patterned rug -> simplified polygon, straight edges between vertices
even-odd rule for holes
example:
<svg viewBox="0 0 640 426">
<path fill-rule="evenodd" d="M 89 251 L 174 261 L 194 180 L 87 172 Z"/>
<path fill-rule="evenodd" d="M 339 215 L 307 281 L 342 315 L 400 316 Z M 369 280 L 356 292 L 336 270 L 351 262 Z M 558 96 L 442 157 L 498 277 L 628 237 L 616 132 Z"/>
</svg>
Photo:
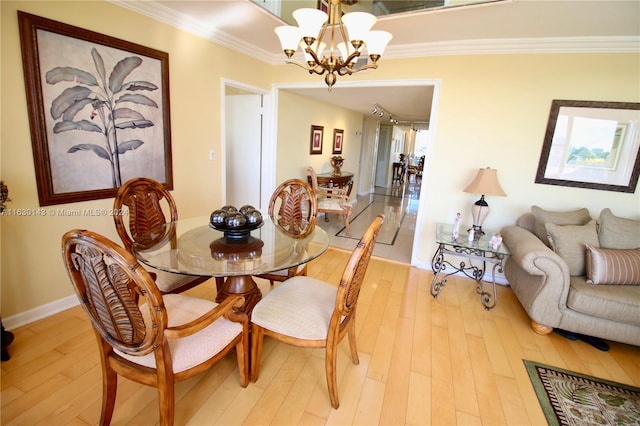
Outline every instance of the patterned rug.
<svg viewBox="0 0 640 426">
<path fill-rule="evenodd" d="M 549 425 L 640 425 L 640 388 L 635 387 L 561 369 L 530 361 L 523 360 L 539 401 Z"/>
</svg>

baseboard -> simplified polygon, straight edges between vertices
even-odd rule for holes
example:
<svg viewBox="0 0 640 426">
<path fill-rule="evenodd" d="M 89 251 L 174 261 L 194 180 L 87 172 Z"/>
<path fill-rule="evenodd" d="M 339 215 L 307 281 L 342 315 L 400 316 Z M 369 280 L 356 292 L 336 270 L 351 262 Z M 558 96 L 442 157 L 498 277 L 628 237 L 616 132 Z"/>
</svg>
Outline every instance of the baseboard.
<svg viewBox="0 0 640 426">
<path fill-rule="evenodd" d="M 72 295 L 58 300 L 32 309 L 12 316 L 2 318 L 3 325 L 6 329 L 11 330 L 31 323 L 79 305 L 79 302 L 76 295 Z"/>
</svg>

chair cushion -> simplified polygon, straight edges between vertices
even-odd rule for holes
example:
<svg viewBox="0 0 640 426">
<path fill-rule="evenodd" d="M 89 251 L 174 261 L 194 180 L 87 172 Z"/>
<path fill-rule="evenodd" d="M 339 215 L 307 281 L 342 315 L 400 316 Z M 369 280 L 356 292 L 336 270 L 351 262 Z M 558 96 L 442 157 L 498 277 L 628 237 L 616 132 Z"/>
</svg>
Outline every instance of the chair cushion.
<svg viewBox="0 0 640 426">
<path fill-rule="evenodd" d="M 266 329 L 285 335 L 307 340 L 319 340 L 326 339 L 330 321 L 335 305 L 337 288 L 330 284 L 310 277 L 298 276 L 285 281 L 280 285 L 271 290 L 254 308 L 251 319 L 252 322 Z"/>
<path fill-rule="evenodd" d="M 218 354 L 237 336 L 242 333 L 242 325 L 223 318 L 220 318 L 202 330 L 190 336 L 178 339 L 168 339 L 172 357 L 174 374 L 196 366 Z M 195 320 L 218 304 L 208 300 L 175 294 L 166 294 L 163 298 L 167 312 L 169 328 Z M 129 355 L 116 351 L 121 356 L 137 364 L 155 368 L 155 358 L 153 353 L 142 356 Z M 145 321 L 149 321 L 148 311 L 143 304 L 141 308 Z"/>
<path fill-rule="evenodd" d="M 601 212 L 599 220 L 599 233 L 600 247 L 611 249 L 636 249 L 640 248 L 640 221 L 618 217 L 613 214 L 610 209 L 606 208 Z"/>
<path fill-rule="evenodd" d="M 155 281 L 158 288 L 162 293 L 169 293 L 175 289 L 180 287 L 197 278 L 189 275 L 185 275 L 174 273 L 168 272 L 149 267 L 144 267 L 147 271 L 156 275 L 156 279 Z"/>
<path fill-rule="evenodd" d="M 142 265 L 147 271 L 156 275 L 155 281 L 158 288 L 162 293 L 168 293 L 198 278 L 196 276 L 186 275 L 176 273 L 168 272 L 151 267 L 141 263 Z M 168 265 L 172 264 L 171 252 L 163 252 L 149 257 L 148 261 L 153 264 L 159 264 Z"/>
<path fill-rule="evenodd" d="M 548 232 L 548 238 L 554 251 L 566 262 L 571 276 L 584 276 L 586 271 L 585 264 L 585 255 L 586 245 L 588 244 L 594 247 L 599 247 L 598 238 L 596 227 L 596 222 L 593 220 L 585 225 L 569 225 L 561 226 L 547 223 L 546 228 Z"/>
<path fill-rule="evenodd" d="M 557 212 L 545 210 L 537 206 L 532 206 L 531 210 L 535 218 L 535 224 L 536 234 L 547 246 L 551 247 L 550 243 L 547 237 L 546 223 L 550 223 L 558 225 L 583 225 L 589 222 L 591 219 L 588 209 L 584 208 L 572 211 Z"/>
<path fill-rule="evenodd" d="M 630 250 L 600 249 L 587 245 L 586 262 L 587 283 L 594 284 L 627 285 L 640 285 L 640 249 Z"/>
<path fill-rule="evenodd" d="M 328 210 L 340 211 L 344 210 L 339 200 L 335 198 L 324 198 L 326 199 L 322 199 L 318 200 L 318 209 L 321 210 Z"/>
<path fill-rule="evenodd" d="M 288 275 L 288 269 L 283 269 L 285 270 L 281 270 L 270 272 L 263 275 L 267 275 L 278 276 L 287 277 Z M 302 273 L 304 269 L 306 266 L 306 264 L 300 264 L 296 269 L 295 275 Z"/>
</svg>

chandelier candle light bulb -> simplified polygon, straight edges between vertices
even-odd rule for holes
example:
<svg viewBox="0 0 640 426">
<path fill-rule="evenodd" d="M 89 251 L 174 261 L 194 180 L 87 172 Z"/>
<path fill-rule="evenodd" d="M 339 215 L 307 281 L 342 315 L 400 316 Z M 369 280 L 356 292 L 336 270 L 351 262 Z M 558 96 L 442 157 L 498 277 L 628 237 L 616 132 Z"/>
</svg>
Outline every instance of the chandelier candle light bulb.
<svg viewBox="0 0 640 426">
<path fill-rule="evenodd" d="M 325 81 L 330 91 L 339 76 L 349 75 L 364 70 L 377 68 L 377 62 L 383 53 L 386 46 L 393 37 L 390 33 L 383 31 L 371 31 L 371 27 L 376 23 L 377 19 L 374 15 L 363 12 L 353 12 L 342 15 L 340 0 L 329 0 L 329 14 L 316 9 L 308 8 L 299 9 L 293 12 L 293 16 L 299 26 L 281 26 L 274 29 L 280 40 L 282 48 L 287 58 L 286 63 L 297 65 L 306 70 L 311 74 L 325 75 Z M 365 47 L 371 63 L 356 68 L 357 60 Z M 305 56 L 306 64 L 292 59 L 299 44 Z M 325 40 L 325 35 L 330 28 L 329 40 Z M 337 39 L 337 31 L 341 35 L 342 41 Z"/>
</svg>

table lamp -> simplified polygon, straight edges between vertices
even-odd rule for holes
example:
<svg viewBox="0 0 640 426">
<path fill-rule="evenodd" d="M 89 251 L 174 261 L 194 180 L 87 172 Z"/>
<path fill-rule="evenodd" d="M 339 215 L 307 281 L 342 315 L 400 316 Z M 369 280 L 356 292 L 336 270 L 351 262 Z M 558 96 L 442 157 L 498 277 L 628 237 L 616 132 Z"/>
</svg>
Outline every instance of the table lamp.
<svg viewBox="0 0 640 426">
<path fill-rule="evenodd" d="M 485 195 L 500 196 L 506 196 L 497 179 L 497 170 L 488 167 L 484 169 L 480 168 L 474 179 L 463 191 L 468 193 L 481 194 L 481 198 L 473 204 L 472 208 L 473 226 L 469 230 L 473 229 L 474 233 L 474 238 L 480 238 L 484 233 L 482 230 L 482 224 L 486 218 L 490 210 L 488 205 L 484 198 Z"/>
</svg>

